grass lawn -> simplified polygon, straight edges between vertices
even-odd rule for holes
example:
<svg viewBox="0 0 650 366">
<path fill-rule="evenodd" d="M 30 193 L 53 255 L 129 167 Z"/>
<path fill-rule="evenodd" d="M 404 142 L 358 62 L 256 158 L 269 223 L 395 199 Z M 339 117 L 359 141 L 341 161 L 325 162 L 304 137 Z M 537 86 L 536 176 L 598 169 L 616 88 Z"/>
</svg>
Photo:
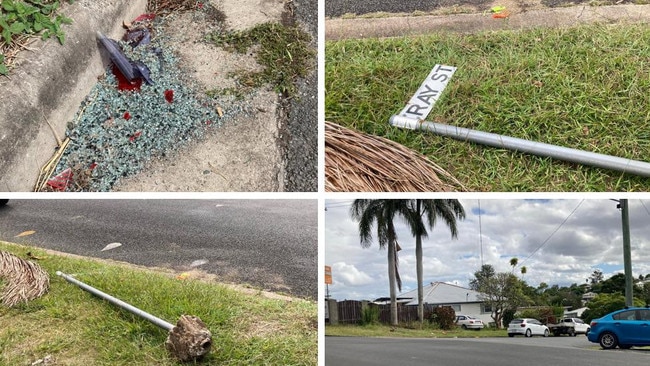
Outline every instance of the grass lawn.
<svg viewBox="0 0 650 366">
<path fill-rule="evenodd" d="M 479 331 L 457 329 L 446 331 L 427 326 L 422 329 L 416 329 L 416 327 L 392 327 L 385 325 L 368 325 L 364 326 L 354 325 L 326 325 L 325 330 L 325 336 L 345 336 L 368 337 L 398 337 L 421 338 L 465 338 L 488 337 L 507 337 L 507 333 L 505 329 L 486 328 Z"/>
<path fill-rule="evenodd" d="M 440 34 L 405 38 L 349 40 L 326 43 L 325 66 L 326 84 L 325 115 L 327 120 L 360 131 L 388 138 L 424 154 L 455 176 L 471 191 L 649 191 L 650 179 L 454 140 L 424 132 L 402 130 L 388 125 L 389 117 L 402 109 L 436 63 L 458 67 L 442 97 L 426 120 L 632 159 L 650 161 L 650 25 L 591 25 L 570 28 L 488 32 L 470 35 Z"/>
<path fill-rule="evenodd" d="M 190 279 L 180 280 L 171 274 L 125 265 L 53 254 L 32 248 L 0 242 L 0 249 L 26 259 L 29 251 L 38 257 L 45 257 L 37 262 L 50 273 L 51 285 L 49 293 L 35 301 L 9 309 L 0 306 L 0 365 L 26 365 L 51 354 L 59 365 L 176 365 L 176 361 L 170 357 L 164 347 L 167 332 L 78 288 L 54 274 L 57 270 L 74 275 L 80 280 L 169 322 L 175 324 L 181 314 L 196 315 L 204 321 L 213 334 L 213 346 L 210 354 L 199 364 L 242 365 L 317 365 L 317 305 L 313 302 L 302 300 L 271 299 L 259 293 L 244 293 L 223 285 Z"/>
</svg>

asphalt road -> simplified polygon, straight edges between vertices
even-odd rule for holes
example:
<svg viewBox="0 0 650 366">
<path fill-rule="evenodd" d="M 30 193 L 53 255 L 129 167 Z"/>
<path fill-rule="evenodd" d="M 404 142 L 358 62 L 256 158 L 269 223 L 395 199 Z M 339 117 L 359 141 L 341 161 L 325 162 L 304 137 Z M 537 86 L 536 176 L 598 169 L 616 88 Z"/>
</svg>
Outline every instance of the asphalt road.
<svg viewBox="0 0 650 366">
<path fill-rule="evenodd" d="M 398 13 L 411 13 L 417 11 L 429 12 L 442 7 L 460 6 L 465 5 L 473 6 L 479 9 L 487 10 L 495 4 L 498 5 L 498 2 L 487 0 L 434 0 L 430 1 L 422 0 L 412 0 L 406 1 L 390 0 L 357 1 L 353 0 L 327 0 L 325 3 L 325 17 L 339 17 L 347 13 L 352 14 L 360 15 L 379 12 Z M 563 0 L 539 0 L 541 4 L 548 7 L 566 6 L 567 1 Z M 526 9 L 529 5 L 529 1 L 517 0 L 518 5 L 522 9 Z M 589 0 L 574 0 L 570 2 L 576 5 L 589 2 Z M 631 3 L 631 0 L 622 0 L 616 4 Z"/>
<path fill-rule="evenodd" d="M 646 350 L 600 350 L 596 344 L 589 343 L 583 335 L 576 337 L 562 337 L 506 338 L 420 339 L 386 338 L 325 337 L 325 365 L 349 365 L 362 366 L 389 365 L 414 366 L 418 365 L 455 366 L 477 365 L 486 366 L 545 366 L 554 365 L 593 366 L 606 365 L 647 366 L 650 361 L 650 352 Z"/>
<path fill-rule="evenodd" d="M 40 200 L 11 200 L 8 205 L 0 208 L 0 240 L 46 248 L 79 255 L 123 261 L 141 265 L 163 267 L 182 271 L 191 269 L 191 262 L 205 260 L 205 264 L 195 267 L 217 275 L 225 282 L 248 284 L 258 288 L 313 299 L 317 298 L 318 221 L 316 200 L 76 200 Z M 123 244 L 115 249 L 101 252 L 106 245 L 115 242 Z M 15 235 L 34 229 L 34 234 L 21 237 Z"/>
<path fill-rule="evenodd" d="M 281 128 L 283 155 L 286 170 L 284 186 L 284 191 L 297 192 L 318 192 L 318 68 L 314 59 L 314 65 L 309 75 L 296 81 L 297 93 L 289 102 L 289 108 L 285 111 L 288 115 L 286 124 Z M 294 15 L 297 22 L 303 25 L 312 38 L 312 45 L 316 50 L 318 37 L 318 0 L 294 0 L 295 11 Z"/>
<path fill-rule="evenodd" d="M 339 17 L 347 13 L 359 15 L 378 12 L 403 13 L 409 13 L 417 11 L 423 11 L 428 12 L 443 7 L 458 5 L 471 5 L 481 7 L 485 7 L 493 1 L 485 0 L 435 0 L 431 1 L 423 0 L 411 0 L 407 1 L 391 0 L 378 0 L 368 1 L 346 0 L 327 0 L 325 3 L 325 17 Z"/>
</svg>

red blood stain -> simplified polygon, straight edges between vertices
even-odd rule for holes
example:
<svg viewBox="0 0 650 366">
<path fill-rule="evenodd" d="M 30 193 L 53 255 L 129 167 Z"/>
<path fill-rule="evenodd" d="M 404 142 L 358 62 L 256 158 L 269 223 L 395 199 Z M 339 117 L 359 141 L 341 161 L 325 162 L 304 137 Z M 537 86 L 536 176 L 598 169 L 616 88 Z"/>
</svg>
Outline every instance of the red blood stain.
<svg viewBox="0 0 650 366">
<path fill-rule="evenodd" d="M 133 134 L 133 135 L 129 137 L 129 141 L 132 142 L 134 142 L 137 138 L 141 136 L 142 132 L 141 131 L 137 131 L 137 132 Z"/>
<path fill-rule="evenodd" d="M 197 5 L 198 8 L 201 9 L 203 8 L 204 4 L 202 2 L 198 2 Z"/>
<path fill-rule="evenodd" d="M 117 85 L 118 90 L 122 91 L 126 90 L 131 91 L 135 90 L 139 91 L 141 87 L 142 83 L 142 78 L 137 78 L 130 83 L 127 78 L 123 75 L 117 66 L 113 65 L 112 70 L 118 82 L 118 87 Z"/>
<path fill-rule="evenodd" d="M 210 126 L 212 123 L 212 121 L 208 120 L 207 122 L 206 120 L 206 125 Z"/>
<path fill-rule="evenodd" d="M 173 101 L 174 94 L 173 90 L 169 89 L 168 89 L 164 91 L 164 96 L 166 100 L 168 103 L 172 103 Z"/>
<path fill-rule="evenodd" d="M 136 18 L 133 22 L 135 22 L 147 20 L 152 20 L 154 19 L 156 15 L 152 13 L 148 14 L 142 14 Z"/>
<path fill-rule="evenodd" d="M 98 163 L 97 162 L 93 162 L 89 167 L 90 170 L 92 170 L 97 167 Z"/>
<path fill-rule="evenodd" d="M 63 171 L 57 175 L 51 178 L 47 181 L 47 185 L 51 187 L 54 191 L 64 191 L 67 187 L 72 179 L 73 175 L 71 168 L 68 168 Z"/>
<path fill-rule="evenodd" d="M 123 116 L 124 119 L 128 121 L 131 117 L 130 113 L 127 111 L 126 111 Z"/>
</svg>

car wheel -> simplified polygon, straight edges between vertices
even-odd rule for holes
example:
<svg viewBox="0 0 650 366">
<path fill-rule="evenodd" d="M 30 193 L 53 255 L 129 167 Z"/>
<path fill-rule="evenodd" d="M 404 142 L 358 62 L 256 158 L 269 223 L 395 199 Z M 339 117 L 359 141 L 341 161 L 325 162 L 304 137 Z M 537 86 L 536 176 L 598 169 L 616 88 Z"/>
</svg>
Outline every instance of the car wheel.
<svg viewBox="0 0 650 366">
<path fill-rule="evenodd" d="M 547 328 L 545 331 L 544 329 L 544 335 L 542 336 L 547 337 L 548 337 L 550 332 L 549 331 Z"/>
<path fill-rule="evenodd" d="M 585 334 L 586 337 L 589 333 L 590 331 L 590 328 L 587 328 Z"/>
<path fill-rule="evenodd" d="M 531 337 L 532 336 L 532 332 L 531 329 L 527 329 L 525 333 L 526 338 L 527 337 Z"/>
<path fill-rule="evenodd" d="M 509 338 L 510 337 L 514 337 L 514 334 L 510 333 L 508 333 Z"/>
<path fill-rule="evenodd" d="M 464 330 L 468 329 L 466 328 L 468 327 L 464 324 L 460 327 Z"/>
<path fill-rule="evenodd" d="M 571 336 L 576 336 L 575 329 L 571 328 L 568 331 L 568 335 Z"/>
<path fill-rule="evenodd" d="M 616 335 L 610 332 L 605 332 L 599 336 L 599 343 L 602 348 L 605 349 L 614 349 L 618 345 L 618 341 Z"/>
</svg>

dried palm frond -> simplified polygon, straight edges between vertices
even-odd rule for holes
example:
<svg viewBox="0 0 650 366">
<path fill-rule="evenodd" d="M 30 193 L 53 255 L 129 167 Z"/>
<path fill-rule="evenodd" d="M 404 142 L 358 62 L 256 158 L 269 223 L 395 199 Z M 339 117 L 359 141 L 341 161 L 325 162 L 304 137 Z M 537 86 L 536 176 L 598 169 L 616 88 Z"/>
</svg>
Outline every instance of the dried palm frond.
<svg viewBox="0 0 650 366">
<path fill-rule="evenodd" d="M 0 277 L 4 282 L 5 285 L 0 297 L 2 304 L 9 307 L 38 298 L 48 291 L 50 282 L 48 273 L 38 265 L 30 261 L 24 260 L 4 251 L 0 251 Z"/>
<path fill-rule="evenodd" d="M 466 191 L 465 187 L 453 176 L 421 154 L 388 139 L 357 132 L 330 122 L 325 121 L 325 189 L 329 192 L 397 192 Z"/>
</svg>

